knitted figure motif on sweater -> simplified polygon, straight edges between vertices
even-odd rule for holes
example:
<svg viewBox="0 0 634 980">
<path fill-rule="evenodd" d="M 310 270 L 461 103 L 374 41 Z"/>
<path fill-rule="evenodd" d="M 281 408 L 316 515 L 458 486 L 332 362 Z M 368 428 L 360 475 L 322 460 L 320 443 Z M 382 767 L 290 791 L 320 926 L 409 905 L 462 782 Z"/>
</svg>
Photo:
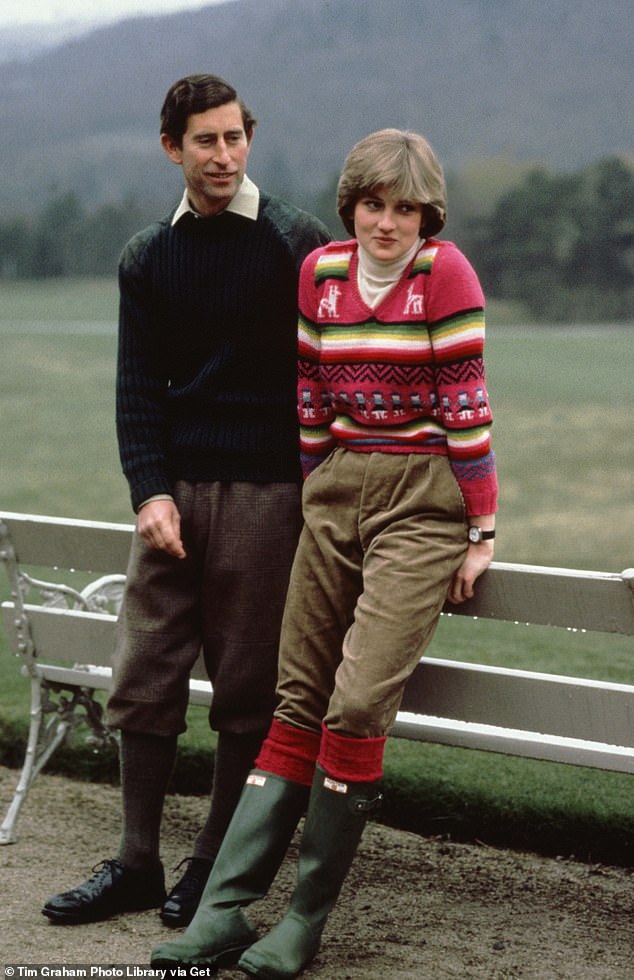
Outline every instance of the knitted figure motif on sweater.
<svg viewBox="0 0 634 980">
<path fill-rule="evenodd" d="M 483 358 L 484 338 L 484 297 L 473 267 L 453 243 L 430 239 L 425 241 L 399 282 L 373 310 L 362 300 L 357 284 L 357 241 L 333 243 L 315 251 L 305 261 L 300 276 L 299 366 L 298 401 L 303 475 L 307 476 L 337 445 L 356 452 L 429 453 L 447 455 L 460 487 L 468 516 L 496 512 L 497 484 L 494 454 L 489 443 L 492 416 L 487 393 Z"/>
</svg>

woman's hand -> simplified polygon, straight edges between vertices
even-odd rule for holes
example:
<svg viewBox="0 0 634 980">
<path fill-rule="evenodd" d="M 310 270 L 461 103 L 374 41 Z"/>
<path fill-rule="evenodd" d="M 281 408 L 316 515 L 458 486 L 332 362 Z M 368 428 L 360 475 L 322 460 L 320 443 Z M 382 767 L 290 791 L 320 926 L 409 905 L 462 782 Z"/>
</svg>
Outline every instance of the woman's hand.
<svg viewBox="0 0 634 980">
<path fill-rule="evenodd" d="M 476 544 L 470 544 L 463 563 L 454 574 L 448 592 L 448 601 L 453 604 L 459 604 L 465 600 L 473 597 L 475 580 L 488 568 L 493 558 L 494 548 L 493 541 L 484 541 Z"/>
<path fill-rule="evenodd" d="M 147 545 L 155 549 L 164 551 L 173 556 L 180 559 L 186 556 L 180 534 L 180 515 L 175 503 L 171 500 L 159 499 L 150 501 L 142 506 L 137 515 L 137 531 Z"/>
</svg>

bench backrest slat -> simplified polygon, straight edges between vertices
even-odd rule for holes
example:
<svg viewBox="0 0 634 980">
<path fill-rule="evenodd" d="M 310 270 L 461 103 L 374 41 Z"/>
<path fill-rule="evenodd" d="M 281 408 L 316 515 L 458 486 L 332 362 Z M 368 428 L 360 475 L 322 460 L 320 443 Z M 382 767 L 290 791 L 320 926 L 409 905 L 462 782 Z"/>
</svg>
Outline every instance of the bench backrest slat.
<svg viewBox="0 0 634 980">
<path fill-rule="evenodd" d="M 400 710 L 474 723 L 537 732 L 555 736 L 583 739 L 634 748 L 634 685 L 615 684 L 541 673 L 475 665 L 459 662 L 428 658 L 421 661 L 408 683 Z"/>
<path fill-rule="evenodd" d="M 112 661 L 114 623 L 117 618 L 111 615 L 32 605 L 26 605 L 26 609 L 38 660 L 43 661 L 89 664 L 109 666 Z M 3 602 L 2 609 L 4 624 L 12 650 L 16 651 L 18 642 L 14 605 L 10 602 Z"/>
<path fill-rule="evenodd" d="M 20 564 L 43 566 L 97 572 L 126 573 L 133 526 L 100 522 L 74 520 L 1 512 L 0 518 L 7 526 L 16 556 Z"/>
<path fill-rule="evenodd" d="M 478 583 L 475 597 L 458 606 L 446 605 L 445 612 L 460 615 L 507 621 L 629 635 L 634 635 L 634 594 L 630 580 L 618 574 L 494 562 Z"/>
<path fill-rule="evenodd" d="M 28 618 L 30 633 L 37 654 L 36 661 L 111 666 L 114 643 L 115 616 L 99 612 L 90 612 L 30 604 L 25 604 L 24 608 Z M 6 600 L 2 605 L 2 618 L 11 649 L 14 653 L 19 654 L 19 635 L 17 630 L 15 604 Z M 198 658 L 190 676 L 200 680 L 208 680 L 202 658 Z"/>
</svg>

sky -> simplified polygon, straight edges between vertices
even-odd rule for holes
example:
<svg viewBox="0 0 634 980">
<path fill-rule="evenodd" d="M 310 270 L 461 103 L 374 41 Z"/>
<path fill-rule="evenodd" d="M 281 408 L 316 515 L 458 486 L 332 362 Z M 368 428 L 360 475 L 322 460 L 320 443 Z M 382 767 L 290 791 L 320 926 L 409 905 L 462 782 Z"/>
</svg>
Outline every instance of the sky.
<svg viewBox="0 0 634 980">
<path fill-rule="evenodd" d="M 43 24 L 64 21 L 78 21 L 103 22 L 120 20 L 142 14 L 166 14 L 189 9 L 196 9 L 227 0 L 0 0 L 0 27 L 38 23 Z"/>
</svg>

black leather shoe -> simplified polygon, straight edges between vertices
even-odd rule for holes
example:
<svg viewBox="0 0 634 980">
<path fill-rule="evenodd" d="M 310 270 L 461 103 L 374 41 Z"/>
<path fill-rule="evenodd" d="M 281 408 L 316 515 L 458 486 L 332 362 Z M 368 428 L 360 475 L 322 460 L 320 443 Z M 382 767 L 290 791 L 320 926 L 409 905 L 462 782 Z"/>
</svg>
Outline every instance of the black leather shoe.
<svg viewBox="0 0 634 980">
<path fill-rule="evenodd" d="M 195 913 L 214 862 L 209 859 L 190 857 L 181 862 L 178 867 L 187 861 L 187 867 L 182 877 L 173 888 L 161 908 L 160 917 L 166 926 L 175 928 L 189 925 Z"/>
<path fill-rule="evenodd" d="M 152 867 L 138 870 L 125 867 L 119 860 L 109 859 L 102 862 L 93 869 L 95 874 L 75 889 L 50 897 L 42 909 L 43 914 L 56 923 L 69 924 L 80 924 L 99 921 L 122 912 L 139 911 L 160 906 L 165 898 L 163 867 L 160 863 Z"/>
</svg>

